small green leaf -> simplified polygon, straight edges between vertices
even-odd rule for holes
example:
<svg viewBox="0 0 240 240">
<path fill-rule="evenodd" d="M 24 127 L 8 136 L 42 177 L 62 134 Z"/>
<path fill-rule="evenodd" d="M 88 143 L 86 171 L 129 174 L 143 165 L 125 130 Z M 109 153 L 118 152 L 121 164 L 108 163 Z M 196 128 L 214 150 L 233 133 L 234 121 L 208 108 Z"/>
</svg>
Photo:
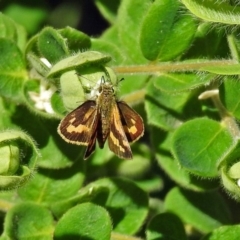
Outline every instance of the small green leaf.
<svg viewBox="0 0 240 240">
<path fill-rule="evenodd" d="M 8 239 L 14 239 L 23 240 L 27 239 L 36 240 L 51 240 L 52 238 L 54 228 L 53 225 L 53 218 L 50 212 L 44 207 L 31 203 L 21 203 L 16 205 L 8 211 L 6 216 L 4 228 L 4 236 L 8 237 Z"/>
<path fill-rule="evenodd" d="M 227 24 L 234 24 L 238 25 L 240 21 L 240 8 L 235 5 L 230 5 L 230 3 L 222 2 L 211 1 L 193 0 L 182 0 L 183 4 L 195 15 L 200 18 L 206 21 L 208 21 Z"/>
<path fill-rule="evenodd" d="M 94 204 L 90 203 L 84 203 L 76 206 L 72 208 L 66 213 L 64 215 L 59 221 L 56 226 L 54 234 L 54 239 L 57 240 L 68 239 L 75 240 L 79 239 L 104 240 L 110 240 L 112 226 L 110 217 L 107 211 L 103 208 Z"/>
<path fill-rule="evenodd" d="M 231 222 L 229 209 L 223 198 L 217 191 L 195 192 L 190 191 L 182 189 L 175 187 L 167 195 L 165 201 L 165 209 L 170 212 L 176 214 L 183 222 L 192 226 L 202 232 L 207 233 L 218 227 L 222 225 L 230 224 Z"/>
<path fill-rule="evenodd" d="M 31 52 L 27 54 L 27 59 L 29 62 L 31 66 L 32 67 L 42 76 L 46 77 L 50 69 L 45 63 L 43 63 L 39 57 Z"/>
<path fill-rule="evenodd" d="M 41 56 L 44 56 L 49 62 L 54 63 L 58 62 L 60 60 L 69 55 L 69 53 L 66 41 L 56 30 L 50 27 L 46 27 L 39 33 L 38 40 L 38 46 Z"/>
<path fill-rule="evenodd" d="M 55 78 L 60 76 L 65 72 L 78 69 L 79 71 L 84 69 L 86 71 L 87 66 L 89 68 L 99 66 L 99 70 L 101 65 L 103 65 L 111 60 L 111 57 L 95 51 L 88 51 L 86 52 L 78 53 L 75 55 L 64 59 L 55 64 L 51 69 L 48 75 L 49 78 Z"/>
<path fill-rule="evenodd" d="M 11 99 L 17 101 L 22 101 L 22 97 L 23 91 L 22 92 L 23 85 L 27 78 L 27 73 L 25 68 L 26 68 L 22 53 L 20 51 L 16 44 L 9 40 L 5 39 L 1 38 L 3 39 L 0 39 L 0 79 L 1 77 L 0 86 L 0 95 Z"/>
<path fill-rule="evenodd" d="M 87 35 L 82 32 L 68 26 L 64 28 L 57 31 L 61 34 L 61 36 L 66 39 L 67 39 L 67 46 L 71 52 L 71 53 L 75 53 L 79 51 L 89 49 L 91 45 L 91 41 L 88 35 Z"/>
<path fill-rule="evenodd" d="M 78 107 L 79 106 L 85 101 L 85 97 L 83 88 L 78 76 L 77 77 L 77 73 L 74 71 L 70 71 L 65 73 L 60 77 L 61 95 L 61 96 L 65 109 L 68 109 L 66 110 L 71 111 Z"/>
<path fill-rule="evenodd" d="M 176 57 L 184 52 L 189 46 L 195 34 L 196 26 L 192 17 L 188 16 L 179 16 L 178 10 L 179 6 L 179 2 L 174 0 L 158 0 L 153 3 L 145 17 L 142 25 L 142 29 L 140 39 L 140 43 L 143 54 L 147 59 L 152 61 L 156 60 L 165 61 L 170 60 Z M 181 42 L 177 40 L 181 38 Z M 176 40 L 178 43 L 177 45 Z"/>
<path fill-rule="evenodd" d="M 202 238 L 202 240 L 234 240 L 238 240 L 240 235 L 240 226 L 238 225 L 234 225 L 230 226 L 222 226 L 218 228 L 213 230 L 213 231 Z"/>
<path fill-rule="evenodd" d="M 147 230 L 147 240 L 151 240 L 162 239 L 162 240 L 167 239 L 186 240 L 187 238 L 184 228 L 183 224 L 179 218 L 175 215 L 171 213 L 164 213 L 156 216 L 152 219 L 148 225 Z"/>
<path fill-rule="evenodd" d="M 219 95 L 222 102 L 225 107 L 229 112 L 232 115 L 238 119 L 240 119 L 240 101 L 238 97 L 239 93 L 240 82 L 238 81 L 234 78 L 229 77 L 225 77 L 224 80 L 224 82 L 220 85 L 219 90 Z"/>
<path fill-rule="evenodd" d="M 172 150 L 174 155 L 181 165 L 183 167 L 187 170 L 193 173 L 202 177 L 214 177 L 218 176 L 218 167 L 222 160 L 223 161 L 230 149 L 234 146 L 234 142 L 233 138 L 226 128 L 217 122 L 209 119 L 203 118 L 198 119 L 190 120 L 179 127 L 174 134 L 173 139 L 173 145 Z"/>
<path fill-rule="evenodd" d="M 240 151 L 240 139 L 236 140 L 236 144 L 232 150 L 228 155 L 225 161 L 221 164 L 219 169 L 221 178 L 222 184 L 226 191 L 232 195 L 235 199 L 240 199 L 240 187 L 239 189 L 240 181 L 239 183 L 240 175 L 240 165 L 239 161 Z"/>
<path fill-rule="evenodd" d="M 219 187 L 219 182 L 217 178 L 216 180 L 210 179 L 206 179 L 200 178 L 191 174 L 183 168 L 179 168 L 179 162 L 175 159 L 173 157 L 170 150 L 172 145 L 172 133 L 165 134 L 166 132 L 155 127 L 152 127 L 150 131 L 151 140 L 152 146 L 155 151 L 155 155 L 157 162 L 161 168 L 167 173 L 170 178 L 182 187 L 196 191 L 209 190 L 215 189 Z"/>
</svg>

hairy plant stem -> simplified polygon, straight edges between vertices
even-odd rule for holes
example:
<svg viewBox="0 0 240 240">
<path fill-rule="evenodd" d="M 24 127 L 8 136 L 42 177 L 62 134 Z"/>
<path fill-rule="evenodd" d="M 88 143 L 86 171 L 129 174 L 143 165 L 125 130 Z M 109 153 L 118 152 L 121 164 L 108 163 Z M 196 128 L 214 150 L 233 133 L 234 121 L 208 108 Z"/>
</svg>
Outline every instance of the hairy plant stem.
<svg viewBox="0 0 240 240">
<path fill-rule="evenodd" d="M 227 126 L 228 129 L 235 138 L 240 138 L 240 130 L 236 121 L 229 113 L 226 109 L 222 104 L 220 100 L 219 95 L 215 95 L 211 98 L 215 106 L 218 110 L 218 111 L 223 123 Z"/>
<path fill-rule="evenodd" d="M 214 61 L 209 61 L 189 62 L 174 62 L 155 64 L 144 65 L 128 66 L 123 66 L 113 67 L 113 70 L 118 74 L 135 74 L 133 75 L 140 74 L 156 74 L 160 72 L 175 72 L 194 71 L 198 71 L 207 66 L 217 66 L 215 67 L 238 64 L 235 62 L 237 61 L 229 60 L 218 60 Z"/>
</svg>

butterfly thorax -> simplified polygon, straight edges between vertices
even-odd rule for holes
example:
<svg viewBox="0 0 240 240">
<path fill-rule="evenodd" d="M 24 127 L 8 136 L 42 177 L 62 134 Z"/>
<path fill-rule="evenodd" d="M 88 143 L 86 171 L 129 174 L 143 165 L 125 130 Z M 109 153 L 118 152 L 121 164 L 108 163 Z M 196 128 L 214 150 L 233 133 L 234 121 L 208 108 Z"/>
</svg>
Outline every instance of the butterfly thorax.
<svg viewBox="0 0 240 240">
<path fill-rule="evenodd" d="M 112 119 L 113 113 L 112 113 L 115 102 L 116 102 L 114 90 L 111 84 L 105 84 L 105 83 L 101 85 L 100 89 L 100 93 L 96 101 L 97 103 L 97 108 L 100 115 L 100 122 L 101 132 L 102 136 L 98 136 L 103 140 L 99 143 L 100 147 L 103 146 L 103 145 L 107 138 L 109 134 L 111 121 Z"/>
</svg>

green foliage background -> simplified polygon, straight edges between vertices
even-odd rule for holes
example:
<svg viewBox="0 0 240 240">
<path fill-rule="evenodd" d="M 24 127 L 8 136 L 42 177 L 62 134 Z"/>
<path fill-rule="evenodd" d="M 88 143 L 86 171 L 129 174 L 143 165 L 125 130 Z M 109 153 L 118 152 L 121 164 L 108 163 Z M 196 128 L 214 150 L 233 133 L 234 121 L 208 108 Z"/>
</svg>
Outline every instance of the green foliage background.
<svg viewBox="0 0 240 240">
<path fill-rule="evenodd" d="M 239 221 L 240 177 L 240 132 L 238 122 L 240 117 L 239 96 L 240 51 L 239 26 L 240 22 L 238 1 L 164 0 L 146 0 L 142 1 L 132 0 L 113 1 L 107 0 L 95 0 L 94 4 L 109 26 L 98 36 L 93 36 L 84 30 L 85 3 L 63 2 L 51 11 L 46 3 L 2 2 L 0 19 L 0 180 L 1 240 L 16 239 L 81 239 L 88 240 L 145 239 L 149 240 L 164 239 L 202 239 L 206 240 L 221 239 L 239 239 L 240 231 Z M 107 146 L 102 150 L 97 149 L 88 161 L 83 161 L 84 147 L 68 144 L 61 139 L 56 130 L 59 122 L 66 113 L 80 105 L 102 75 L 108 76 L 114 84 L 121 78 L 126 78 L 117 87 L 118 98 L 126 101 L 142 115 L 146 128 L 144 137 L 132 146 L 134 158 L 130 161 L 120 160 L 110 152 Z M 94 17 L 94 11 L 87 14 Z"/>
</svg>

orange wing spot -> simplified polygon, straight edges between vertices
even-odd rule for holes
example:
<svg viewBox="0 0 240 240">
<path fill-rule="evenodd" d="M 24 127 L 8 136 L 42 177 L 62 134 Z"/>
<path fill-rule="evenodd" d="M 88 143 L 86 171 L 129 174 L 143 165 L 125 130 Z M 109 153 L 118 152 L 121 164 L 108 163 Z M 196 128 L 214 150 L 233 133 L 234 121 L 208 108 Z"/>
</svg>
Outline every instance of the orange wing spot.
<svg viewBox="0 0 240 240">
<path fill-rule="evenodd" d="M 121 152 L 125 152 L 125 149 L 123 148 L 122 147 L 119 143 L 119 140 L 114 136 L 112 132 L 110 132 L 110 137 L 112 140 L 114 144 L 114 145 L 118 146 L 118 147 Z M 125 145 L 127 144 L 123 142 L 124 146 Z"/>
<path fill-rule="evenodd" d="M 132 122 L 134 126 L 136 122 L 135 120 L 131 118 L 131 122 Z"/>
<path fill-rule="evenodd" d="M 131 126 L 128 130 L 130 133 L 134 134 L 138 131 L 137 130 L 136 126 Z"/>
<path fill-rule="evenodd" d="M 77 132 L 77 133 L 88 132 L 90 131 L 89 127 L 84 126 L 86 125 L 81 125 L 81 124 L 76 127 L 72 125 L 69 125 L 66 130 L 67 130 L 68 133 Z"/>
</svg>

